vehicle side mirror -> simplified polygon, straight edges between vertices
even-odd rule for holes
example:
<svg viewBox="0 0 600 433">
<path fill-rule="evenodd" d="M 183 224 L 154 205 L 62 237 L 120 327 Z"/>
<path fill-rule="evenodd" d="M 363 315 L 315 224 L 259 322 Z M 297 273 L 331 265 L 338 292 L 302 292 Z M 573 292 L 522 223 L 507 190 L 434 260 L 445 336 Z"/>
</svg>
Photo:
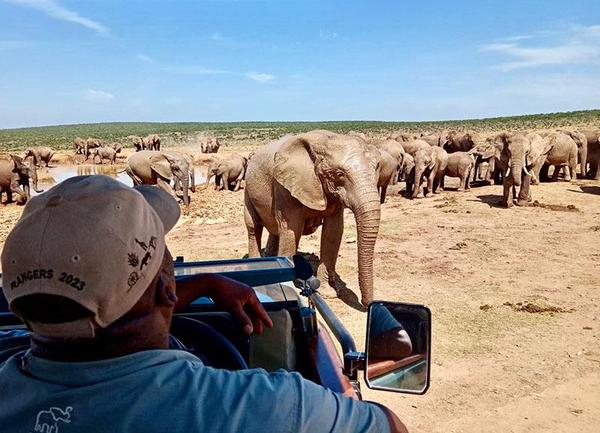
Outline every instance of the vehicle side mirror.
<svg viewBox="0 0 600 433">
<path fill-rule="evenodd" d="M 428 389 L 430 380 L 431 342 L 431 312 L 426 306 L 403 303 L 383 302 L 377 301 L 369 304 L 367 323 L 365 365 L 365 381 L 368 387 L 372 389 L 415 394 L 424 394 Z"/>
</svg>

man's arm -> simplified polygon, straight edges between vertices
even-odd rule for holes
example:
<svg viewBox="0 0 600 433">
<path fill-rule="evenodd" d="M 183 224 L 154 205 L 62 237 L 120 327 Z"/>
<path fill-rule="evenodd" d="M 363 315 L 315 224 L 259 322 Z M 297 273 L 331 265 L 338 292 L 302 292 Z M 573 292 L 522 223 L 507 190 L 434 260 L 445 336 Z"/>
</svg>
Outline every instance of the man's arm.
<svg viewBox="0 0 600 433">
<path fill-rule="evenodd" d="M 177 282 L 176 293 L 178 299 L 175 307 L 175 311 L 181 310 L 200 297 L 210 297 L 219 306 L 230 312 L 241 324 L 246 334 L 256 333 L 261 334 L 264 326 L 272 327 L 273 323 L 261 304 L 252 288 L 240 282 L 218 274 L 207 273 L 186 277 Z"/>
<path fill-rule="evenodd" d="M 391 433 L 409 433 L 405 426 L 401 421 L 391 410 L 384 406 L 380 404 L 373 402 L 367 402 L 374 405 L 380 408 L 385 414 L 388 420 L 389 425 Z"/>
</svg>

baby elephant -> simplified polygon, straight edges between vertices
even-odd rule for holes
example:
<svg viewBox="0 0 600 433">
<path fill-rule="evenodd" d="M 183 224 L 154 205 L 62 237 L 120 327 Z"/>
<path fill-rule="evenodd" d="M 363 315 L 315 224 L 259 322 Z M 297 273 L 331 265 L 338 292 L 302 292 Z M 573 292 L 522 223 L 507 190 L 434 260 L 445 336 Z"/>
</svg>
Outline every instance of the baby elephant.
<svg viewBox="0 0 600 433">
<path fill-rule="evenodd" d="M 38 167 L 44 166 L 47 167 L 55 152 L 51 148 L 47 147 L 35 147 L 31 148 L 28 148 L 25 153 L 24 158 L 31 157 L 35 166 Z"/>
<path fill-rule="evenodd" d="M 475 163 L 475 159 L 472 152 L 459 151 L 459 152 L 450 153 L 448 156 L 448 162 L 445 175 L 451 177 L 457 177 L 461 180 L 457 191 L 463 191 L 471 189 L 469 182 Z M 441 186 L 444 187 L 444 180 L 443 178 Z"/>
<path fill-rule="evenodd" d="M 96 157 L 99 156 L 100 158 L 99 164 L 102 164 L 104 159 L 108 159 L 110 164 L 115 164 L 116 157 L 117 153 L 115 149 L 107 146 L 108 147 L 103 147 L 95 148 L 90 150 L 90 155 L 94 157 L 92 159 L 95 164 L 96 162 Z"/>
</svg>

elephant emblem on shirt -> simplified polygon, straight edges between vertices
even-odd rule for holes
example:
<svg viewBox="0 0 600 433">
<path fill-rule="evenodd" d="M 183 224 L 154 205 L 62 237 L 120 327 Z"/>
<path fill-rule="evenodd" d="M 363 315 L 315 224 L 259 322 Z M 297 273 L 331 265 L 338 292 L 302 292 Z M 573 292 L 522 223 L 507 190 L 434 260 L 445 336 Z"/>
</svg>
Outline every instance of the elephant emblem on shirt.
<svg viewBox="0 0 600 433">
<path fill-rule="evenodd" d="M 34 429 L 35 432 L 44 433 L 59 433 L 59 422 L 70 423 L 71 413 L 73 409 L 70 405 L 64 409 L 56 407 L 52 407 L 49 409 L 38 412 Z"/>
</svg>

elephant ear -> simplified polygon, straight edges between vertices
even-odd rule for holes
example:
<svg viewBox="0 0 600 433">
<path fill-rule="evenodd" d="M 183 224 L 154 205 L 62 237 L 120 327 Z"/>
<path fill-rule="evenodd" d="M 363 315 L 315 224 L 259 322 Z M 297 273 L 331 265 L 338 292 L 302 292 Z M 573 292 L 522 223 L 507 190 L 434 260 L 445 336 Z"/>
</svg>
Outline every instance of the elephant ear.
<svg viewBox="0 0 600 433">
<path fill-rule="evenodd" d="M 508 133 L 504 132 L 503 132 L 494 137 L 492 142 L 495 147 L 501 152 L 508 143 Z"/>
<path fill-rule="evenodd" d="M 150 156 L 149 161 L 151 169 L 153 170 L 162 177 L 171 180 L 173 176 L 172 169 L 171 171 L 169 161 L 167 156 L 160 154 Z"/>
<path fill-rule="evenodd" d="M 543 155 L 547 154 L 551 150 L 552 146 L 549 142 L 540 136 L 539 138 L 530 139 L 530 151 L 526 157 L 527 165 L 533 164 Z"/>
<path fill-rule="evenodd" d="M 10 156 L 13 161 L 14 165 L 13 173 L 14 172 L 18 172 L 23 169 L 24 163 L 24 159 L 19 156 L 11 154 Z"/>
<path fill-rule="evenodd" d="M 318 158 L 314 153 L 308 141 L 300 137 L 294 137 L 287 140 L 274 155 L 274 178 L 279 184 L 289 191 L 292 196 L 298 200 L 305 206 L 311 209 L 322 211 L 326 209 L 326 197 L 321 183 L 315 171 L 315 164 Z"/>
</svg>

